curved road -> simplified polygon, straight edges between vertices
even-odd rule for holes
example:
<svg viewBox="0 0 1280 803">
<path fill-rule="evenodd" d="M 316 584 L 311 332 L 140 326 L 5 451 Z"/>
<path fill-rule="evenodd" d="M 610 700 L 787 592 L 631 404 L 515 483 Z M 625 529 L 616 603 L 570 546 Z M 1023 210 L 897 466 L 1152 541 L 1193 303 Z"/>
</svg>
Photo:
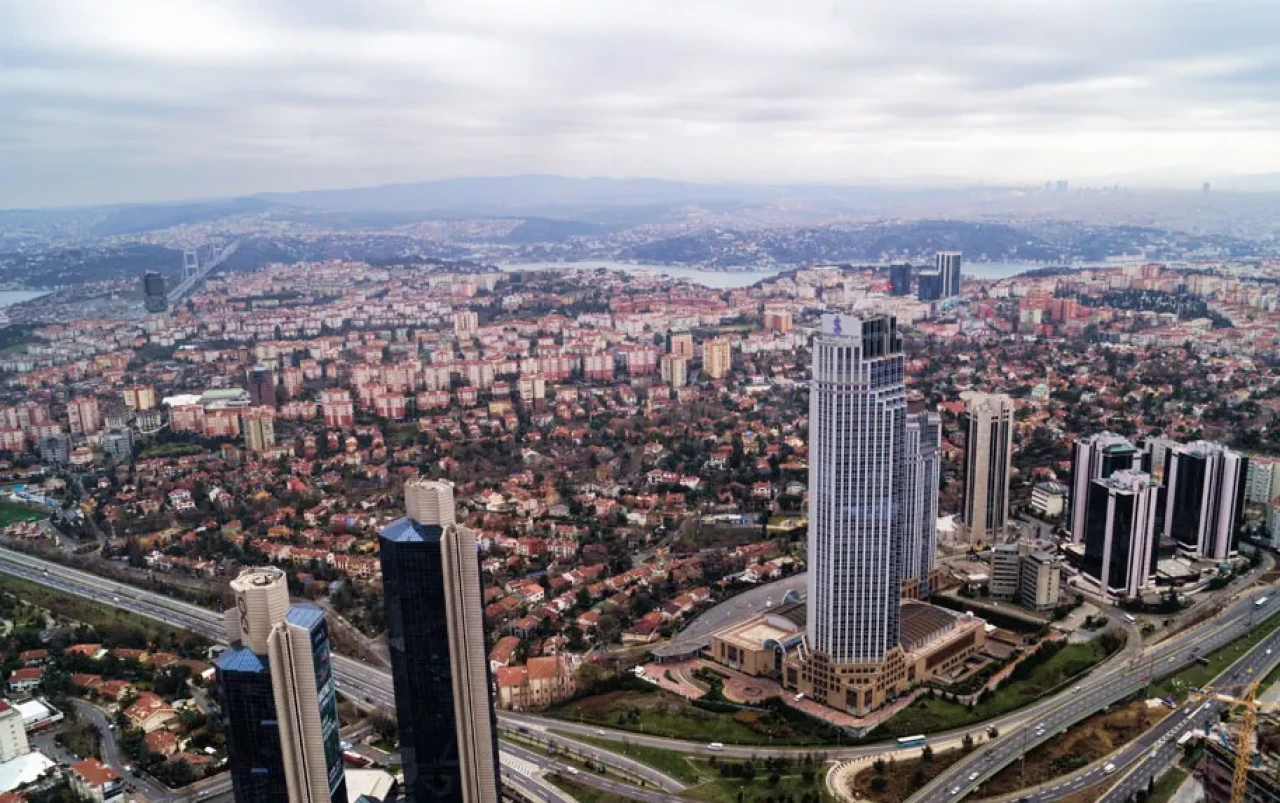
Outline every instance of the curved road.
<svg viewBox="0 0 1280 803">
<path fill-rule="evenodd" d="M 1142 652 L 1140 660 L 1123 653 L 1092 672 L 1073 689 L 996 719 L 931 737 L 931 742 L 959 741 L 965 733 L 978 734 L 991 723 L 1000 728 L 1003 736 L 958 764 L 948 774 L 913 797 L 912 801 L 958 800 L 997 770 L 1046 737 L 1035 737 L 1032 726 L 1044 722 L 1049 735 L 1117 700 L 1129 695 L 1147 682 L 1138 680 L 1144 673 L 1165 676 L 1247 630 L 1252 602 L 1246 599 L 1219 617 Z M 213 611 L 8 550 L 0 549 L 0 571 L 173 624 L 220 641 L 225 635 L 221 615 Z M 504 726 L 542 731 L 553 730 L 708 755 L 713 754 L 704 744 L 582 725 L 533 715 L 499 712 L 498 717 Z M 394 699 L 390 674 L 345 657 L 335 656 L 335 677 L 339 690 L 368 704 L 394 709 Z M 832 760 L 882 754 L 897 748 L 892 742 L 849 747 L 782 748 L 727 746 L 714 754 L 744 757 L 750 756 L 820 754 Z M 1031 732 L 1029 737 L 1018 732 L 1024 723 Z M 617 757 L 610 753 L 609 763 L 618 766 Z M 978 776 L 970 782 L 967 775 L 976 772 Z M 766 592 L 769 586 L 747 594 Z M 1137 649 L 1136 639 L 1131 639 L 1131 648 Z"/>
<path fill-rule="evenodd" d="M 1201 655 L 1206 655 L 1238 638 L 1280 611 L 1280 602 L 1272 601 L 1260 611 L 1255 605 L 1256 599 L 1269 593 L 1265 588 L 1244 594 L 1220 616 L 1205 627 L 1197 628 L 1143 652 L 1141 658 L 1122 669 L 1090 677 L 1070 691 L 1032 708 L 1020 726 L 1003 732 L 1000 736 L 950 767 L 909 799 L 913 803 L 949 803 L 963 799 L 989 778 L 1027 751 L 1096 712 L 1141 691 L 1152 682 L 1171 675 L 1191 664 Z"/>
</svg>

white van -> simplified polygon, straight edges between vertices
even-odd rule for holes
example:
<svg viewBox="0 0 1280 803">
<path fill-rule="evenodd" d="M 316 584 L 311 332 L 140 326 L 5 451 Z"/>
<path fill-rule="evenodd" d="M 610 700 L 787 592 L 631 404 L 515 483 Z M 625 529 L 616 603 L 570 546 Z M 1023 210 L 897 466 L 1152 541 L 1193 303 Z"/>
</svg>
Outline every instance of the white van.
<svg viewBox="0 0 1280 803">
<path fill-rule="evenodd" d="M 714 751 L 720 751 L 724 749 L 724 744 L 719 742 L 713 742 L 708 745 L 708 749 Z"/>
</svg>

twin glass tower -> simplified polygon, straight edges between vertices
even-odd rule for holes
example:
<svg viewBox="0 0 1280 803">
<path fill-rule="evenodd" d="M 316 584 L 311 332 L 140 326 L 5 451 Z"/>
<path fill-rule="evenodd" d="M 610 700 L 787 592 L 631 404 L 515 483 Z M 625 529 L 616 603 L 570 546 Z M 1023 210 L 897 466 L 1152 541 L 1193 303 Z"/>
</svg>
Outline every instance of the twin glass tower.
<svg viewBox="0 0 1280 803">
<path fill-rule="evenodd" d="M 407 799 L 413 803 L 498 803 L 500 797 L 496 727 L 483 626 L 482 588 L 475 534 L 456 523 L 452 483 L 419 479 L 406 485 L 406 516 L 383 528 L 379 545 L 399 736 Z M 347 803 L 329 638 L 323 610 L 310 605 L 291 605 L 284 571 L 274 567 L 248 569 L 231 583 L 237 606 L 227 614 L 228 639 L 234 646 L 218 659 L 230 764 L 236 803 Z"/>
</svg>

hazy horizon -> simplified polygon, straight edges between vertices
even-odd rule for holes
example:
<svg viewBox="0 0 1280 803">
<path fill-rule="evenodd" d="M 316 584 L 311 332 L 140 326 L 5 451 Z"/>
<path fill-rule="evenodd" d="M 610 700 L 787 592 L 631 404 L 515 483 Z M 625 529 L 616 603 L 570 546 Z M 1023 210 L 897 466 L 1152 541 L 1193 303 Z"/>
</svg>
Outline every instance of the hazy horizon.
<svg viewBox="0 0 1280 803">
<path fill-rule="evenodd" d="M 227 197 L 483 176 L 651 177 L 699 183 L 878 185 L 1026 185 L 1047 181 L 1180 188 L 1280 171 L 1278 84 L 1280 63 L 1270 32 L 1280 25 L 1280 5 L 1257 0 L 1218 3 L 1210 16 L 1193 0 L 1069 0 L 882 3 L 742 0 L 601 4 L 584 0 L 552 0 L 534 5 L 505 0 L 433 5 L 381 0 L 355 5 L 336 0 L 48 2 L 0 5 L 0 108 L 0 208 L 31 208 Z"/>
</svg>

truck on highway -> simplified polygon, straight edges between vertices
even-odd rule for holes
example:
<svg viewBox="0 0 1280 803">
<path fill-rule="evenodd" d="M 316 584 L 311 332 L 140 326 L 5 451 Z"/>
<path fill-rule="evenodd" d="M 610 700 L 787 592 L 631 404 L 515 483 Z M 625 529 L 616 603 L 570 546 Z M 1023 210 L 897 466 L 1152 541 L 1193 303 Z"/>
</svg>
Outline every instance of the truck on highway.
<svg viewBox="0 0 1280 803">
<path fill-rule="evenodd" d="M 1269 601 L 1269 597 L 1264 596 L 1255 602 L 1255 608 L 1261 608 L 1265 606 Z"/>
</svg>

